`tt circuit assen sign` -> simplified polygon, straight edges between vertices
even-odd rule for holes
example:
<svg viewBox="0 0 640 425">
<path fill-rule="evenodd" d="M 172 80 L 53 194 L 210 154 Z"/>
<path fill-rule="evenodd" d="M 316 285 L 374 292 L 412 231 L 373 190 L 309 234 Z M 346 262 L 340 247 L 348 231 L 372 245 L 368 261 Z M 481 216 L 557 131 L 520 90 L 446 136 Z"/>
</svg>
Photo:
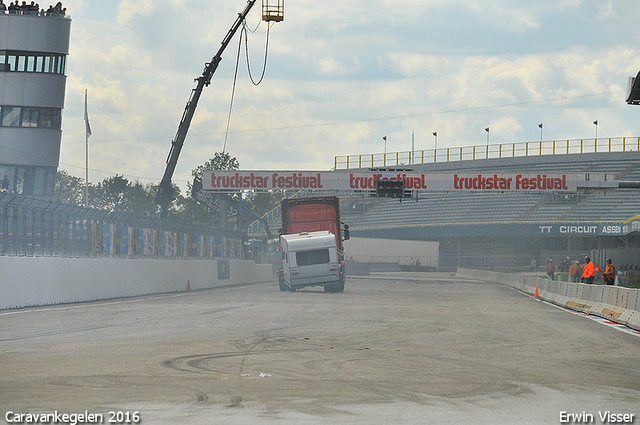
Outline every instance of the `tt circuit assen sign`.
<svg viewBox="0 0 640 425">
<path fill-rule="evenodd" d="M 419 191 L 482 192 L 499 191 L 522 192 L 574 192 L 579 187 L 603 187 L 607 181 L 607 176 L 603 174 L 598 175 L 581 173 L 569 174 L 509 174 L 501 173 L 475 174 L 400 172 L 390 171 L 352 172 L 336 171 L 332 172 L 318 171 L 243 171 L 210 170 L 203 172 L 203 189 L 207 191 L 219 191 L 226 192 L 242 190 L 314 190 L 341 191 L 371 191 L 376 189 L 378 180 L 404 180 L 404 190 Z"/>
</svg>

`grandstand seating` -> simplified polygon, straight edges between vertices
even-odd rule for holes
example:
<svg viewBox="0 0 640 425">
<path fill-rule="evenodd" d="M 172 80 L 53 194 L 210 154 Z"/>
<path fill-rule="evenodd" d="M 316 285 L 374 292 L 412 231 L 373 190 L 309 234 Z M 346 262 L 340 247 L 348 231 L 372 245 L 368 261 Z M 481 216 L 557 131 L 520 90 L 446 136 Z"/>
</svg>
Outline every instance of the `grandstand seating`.
<svg viewBox="0 0 640 425">
<path fill-rule="evenodd" d="M 595 193 L 577 197 L 575 201 L 555 202 L 548 194 L 532 193 L 429 193 L 416 200 L 385 200 L 377 207 L 357 217 L 352 217 L 351 228 L 355 230 L 362 229 L 465 224 L 516 223 L 521 222 L 536 223 L 565 222 L 620 222 L 640 214 L 640 196 L 632 189 L 611 189 L 606 193 Z M 618 159 L 613 154 L 603 154 L 582 158 L 578 155 L 564 155 L 564 161 L 557 162 L 543 161 L 513 164 L 511 160 L 502 160 L 503 164 L 495 161 L 476 161 L 472 164 L 454 163 L 451 170 L 467 173 L 486 173 L 490 170 L 498 170 L 503 173 L 517 172 L 522 173 L 548 173 L 551 166 L 554 173 L 602 173 L 613 174 L 616 180 L 640 180 L 640 157 Z M 539 160 L 552 158 L 538 157 Z"/>
<path fill-rule="evenodd" d="M 367 196 L 340 195 L 342 208 L 341 215 L 343 221 L 348 223 L 352 231 L 380 229 L 459 225 L 466 224 L 527 223 L 555 223 L 588 222 L 601 223 L 622 222 L 640 214 L 640 194 L 635 189 L 608 189 L 606 193 L 595 192 L 561 197 L 540 193 L 456 193 L 434 192 L 420 194 L 417 199 L 373 199 Z M 497 171 L 504 173 L 527 173 L 532 174 L 553 172 L 558 173 L 609 173 L 616 180 L 640 181 L 640 152 L 609 153 L 554 155 L 520 158 L 495 159 L 414 165 L 416 171 L 433 172 L 488 173 Z M 279 228 L 279 215 L 272 215 L 272 228 Z M 360 208 L 361 204 L 367 204 L 365 208 Z"/>
</svg>

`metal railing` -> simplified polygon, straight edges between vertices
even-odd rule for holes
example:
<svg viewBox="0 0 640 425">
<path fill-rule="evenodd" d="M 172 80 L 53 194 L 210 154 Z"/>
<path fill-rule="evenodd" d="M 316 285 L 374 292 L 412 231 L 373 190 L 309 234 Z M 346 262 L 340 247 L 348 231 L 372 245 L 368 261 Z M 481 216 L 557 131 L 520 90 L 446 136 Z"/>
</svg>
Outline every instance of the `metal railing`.
<svg viewBox="0 0 640 425">
<path fill-rule="evenodd" d="M 563 154 L 576 154 L 606 152 L 617 152 L 640 151 L 640 137 L 617 137 L 613 138 L 569 139 L 560 140 L 481 145 L 413 151 L 405 151 L 369 154 L 347 155 L 335 156 L 334 169 L 353 169 L 375 167 L 398 166 L 484 159 L 505 158 Z"/>
<path fill-rule="evenodd" d="M 138 216 L 132 214 L 79 207 L 28 196 L 0 193 L 0 256 L 91 257 L 168 258 L 241 258 L 243 232 L 217 229 L 207 225 L 182 223 L 163 219 Z"/>
</svg>

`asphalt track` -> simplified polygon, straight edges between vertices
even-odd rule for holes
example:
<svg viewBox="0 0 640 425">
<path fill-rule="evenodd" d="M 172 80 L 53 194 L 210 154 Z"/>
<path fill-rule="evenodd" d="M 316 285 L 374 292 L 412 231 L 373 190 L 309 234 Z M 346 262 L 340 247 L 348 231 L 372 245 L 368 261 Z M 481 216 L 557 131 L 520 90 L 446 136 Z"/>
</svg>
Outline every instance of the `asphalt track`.
<svg viewBox="0 0 640 425">
<path fill-rule="evenodd" d="M 460 280 L 444 274 L 380 275 L 348 278 L 344 293 L 329 294 L 316 287 L 291 293 L 279 291 L 276 283 L 49 307 L 0 311 L 0 410 L 3 422 L 14 423 L 15 414 L 56 412 L 102 414 L 109 424 L 109 412 L 120 412 L 122 423 L 127 423 L 125 414 L 137 412 L 143 424 L 559 424 L 563 414 L 592 414 L 594 423 L 600 424 L 599 412 L 634 414 L 633 423 L 640 424 L 640 335 L 625 332 L 551 305 L 502 285 Z"/>
</svg>

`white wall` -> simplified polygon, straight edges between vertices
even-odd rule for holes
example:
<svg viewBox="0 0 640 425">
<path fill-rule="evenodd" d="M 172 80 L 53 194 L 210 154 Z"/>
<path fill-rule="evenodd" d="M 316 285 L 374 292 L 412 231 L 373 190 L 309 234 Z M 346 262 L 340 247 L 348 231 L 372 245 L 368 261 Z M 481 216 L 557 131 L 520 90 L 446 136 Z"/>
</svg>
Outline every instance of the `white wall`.
<svg viewBox="0 0 640 425">
<path fill-rule="evenodd" d="M 88 259 L 84 258 L 64 258 L 0 257 L 0 309 L 95 300 L 182 291 L 186 291 L 188 283 L 192 290 L 261 282 L 274 281 L 270 264 L 258 265 L 248 260 L 228 260 L 230 279 L 218 279 L 218 260 L 117 259 L 107 258 Z"/>
<path fill-rule="evenodd" d="M 356 262 L 367 263 L 397 263 L 403 265 L 412 265 L 419 258 L 421 266 L 437 268 L 439 264 L 439 242 L 434 241 L 403 240 L 372 238 L 352 237 L 351 239 L 344 241 L 345 257 L 348 261 L 352 256 Z"/>
</svg>

